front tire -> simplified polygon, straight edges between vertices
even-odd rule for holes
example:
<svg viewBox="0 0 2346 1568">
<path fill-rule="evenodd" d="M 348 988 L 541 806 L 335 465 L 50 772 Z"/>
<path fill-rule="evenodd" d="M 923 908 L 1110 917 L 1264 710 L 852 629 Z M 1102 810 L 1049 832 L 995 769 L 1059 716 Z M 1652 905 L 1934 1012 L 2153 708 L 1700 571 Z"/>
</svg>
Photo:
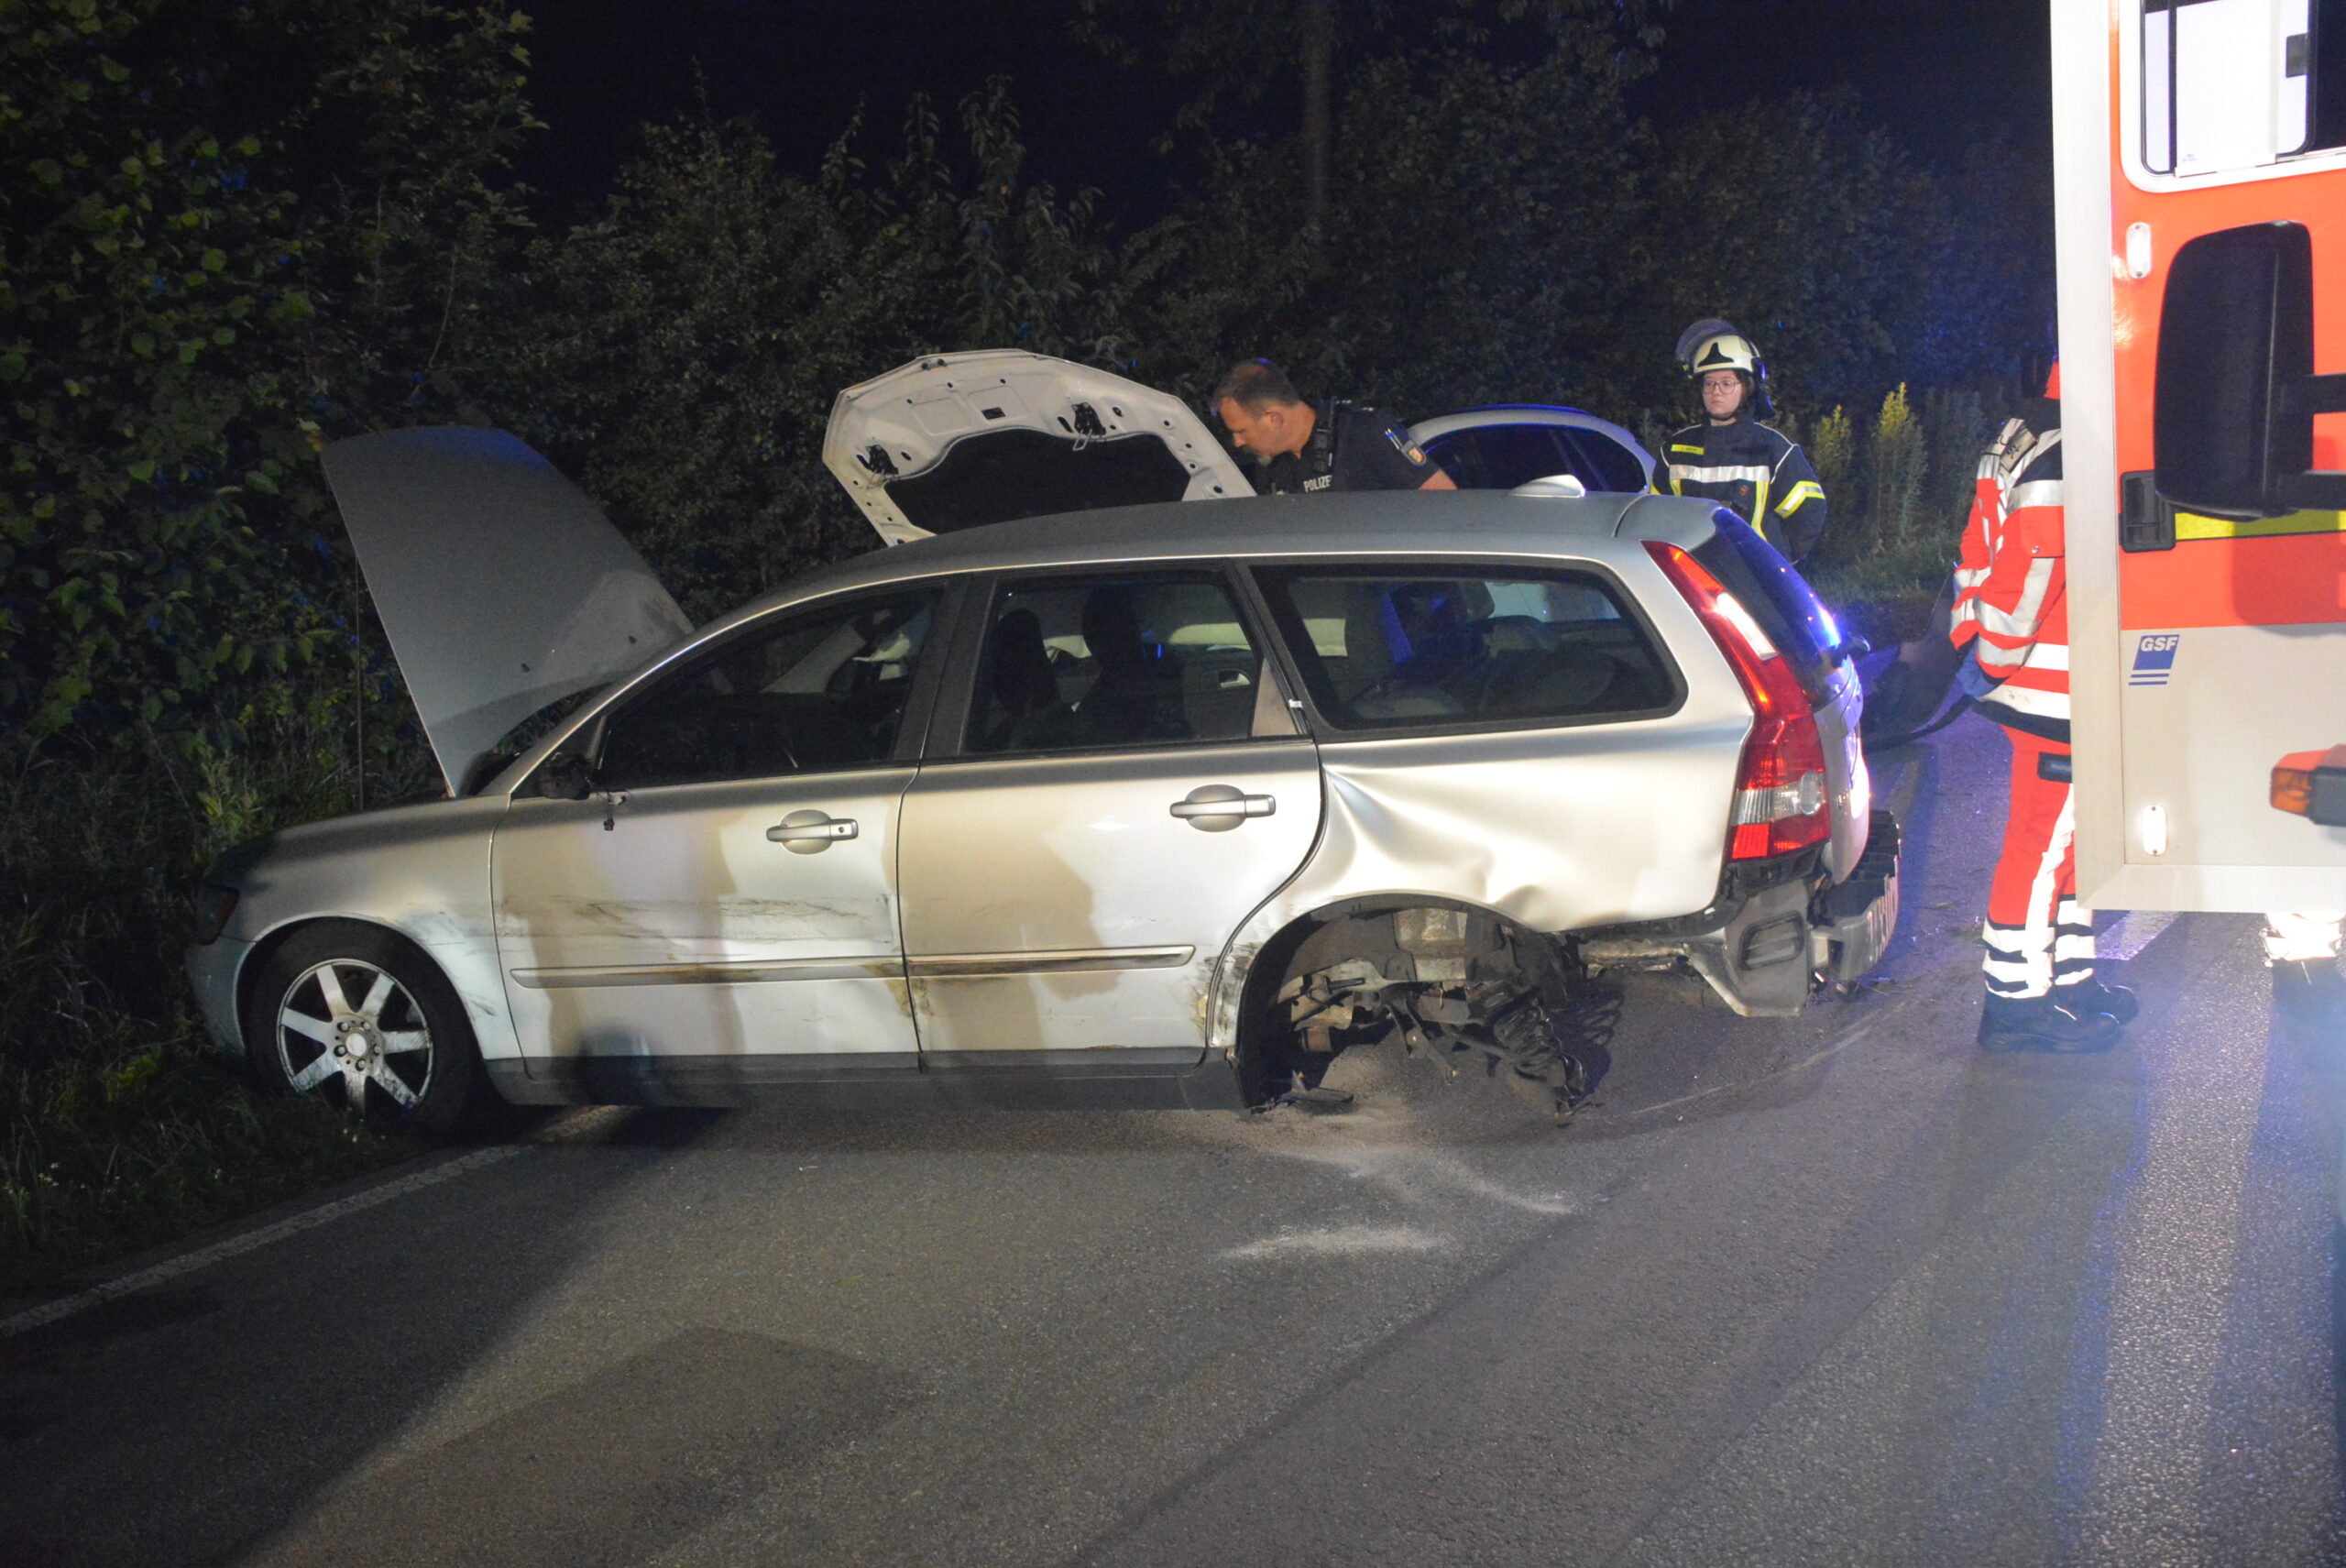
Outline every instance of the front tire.
<svg viewBox="0 0 2346 1568">
<path fill-rule="evenodd" d="M 447 979 L 414 945 L 381 928 L 351 921 L 327 921 L 301 929 L 269 956 L 251 989 L 243 1023 L 247 1058 L 265 1088 L 275 1093 L 316 1095 L 375 1124 L 445 1138 L 466 1122 L 486 1079 L 468 1020 Z"/>
</svg>

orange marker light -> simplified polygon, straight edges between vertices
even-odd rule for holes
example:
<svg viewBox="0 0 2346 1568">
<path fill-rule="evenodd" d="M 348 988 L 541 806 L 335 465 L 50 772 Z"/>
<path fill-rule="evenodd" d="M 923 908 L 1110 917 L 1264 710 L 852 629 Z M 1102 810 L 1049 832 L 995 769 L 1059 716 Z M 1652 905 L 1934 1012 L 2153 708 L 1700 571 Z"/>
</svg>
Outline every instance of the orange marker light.
<svg viewBox="0 0 2346 1568">
<path fill-rule="evenodd" d="M 2269 793 L 2270 804 L 2276 809 L 2302 816 L 2313 816 L 2317 772 L 2328 772 L 2334 775 L 2346 774 L 2346 745 L 2337 745 L 2325 751 L 2306 751 L 2286 755 L 2272 770 Z"/>
</svg>

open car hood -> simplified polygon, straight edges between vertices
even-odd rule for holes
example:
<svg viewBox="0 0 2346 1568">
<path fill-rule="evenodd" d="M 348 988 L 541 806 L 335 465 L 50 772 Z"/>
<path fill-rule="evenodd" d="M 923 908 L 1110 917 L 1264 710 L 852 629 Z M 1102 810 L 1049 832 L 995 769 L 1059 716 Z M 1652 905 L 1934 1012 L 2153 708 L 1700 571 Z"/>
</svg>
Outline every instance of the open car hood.
<svg viewBox="0 0 2346 1568">
<path fill-rule="evenodd" d="M 888 544 L 1019 518 L 1140 503 L 1252 496 L 1255 490 L 1223 447 L 1181 400 L 1106 372 L 1043 356 L 1006 349 L 927 356 L 846 390 L 834 401 L 822 459 Z"/>
<path fill-rule="evenodd" d="M 595 504 L 523 442 L 499 430 L 448 427 L 385 432 L 331 444 L 323 453 L 325 473 L 401 673 L 452 793 L 463 793 L 471 770 L 512 727 L 550 703 L 626 673 L 685 637 L 692 626 L 645 563 Z"/>
</svg>

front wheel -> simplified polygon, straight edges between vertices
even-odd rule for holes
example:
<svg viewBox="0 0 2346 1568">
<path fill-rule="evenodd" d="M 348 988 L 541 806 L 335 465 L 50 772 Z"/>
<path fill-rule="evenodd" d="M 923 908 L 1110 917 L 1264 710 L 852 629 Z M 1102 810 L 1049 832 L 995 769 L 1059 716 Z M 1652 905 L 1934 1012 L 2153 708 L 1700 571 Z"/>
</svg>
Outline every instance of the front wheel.
<svg viewBox="0 0 2346 1568">
<path fill-rule="evenodd" d="M 265 1087 L 277 1092 L 324 1096 L 356 1116 L 442 1137 L 453 1133 L 466 1121 L 484 1078 L 470 1025 L 453 990 L 436 967 L 410 943 L 378 927 L 334 920 L 297 932 L 267 960 L 251 991 L 243 1025 L 248 1059 Z"/>
</svg>

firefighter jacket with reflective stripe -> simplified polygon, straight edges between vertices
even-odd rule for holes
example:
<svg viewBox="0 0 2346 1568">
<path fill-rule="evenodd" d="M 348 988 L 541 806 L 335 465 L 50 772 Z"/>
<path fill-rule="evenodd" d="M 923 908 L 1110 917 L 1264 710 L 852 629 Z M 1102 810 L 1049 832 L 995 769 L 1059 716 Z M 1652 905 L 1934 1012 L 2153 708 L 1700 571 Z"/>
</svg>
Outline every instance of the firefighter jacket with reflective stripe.
<svg viewBox="0 0 2346 1568">
<path fill-rule="evenodd" d="M 1977 704 L 1980 712 L 2009 728 L 2066 746 L 2070 739 L 2069 644 L 2066 592 L 2065 536 L 2059 428 L 2051 425 L 2038 433 L 2018 419 L 2009 422 L 1980 460 L 1957 570 L 1951 636 L 1958 647 L 1969 645 L 1984 675 L 1999 685 Z"/>
<path fill-rule="evenodd" d="M 1790 560 L 1798 562 L 1813 549 L 1826 525 L 1827 502 L 1814 472 L 1801 447 L 1772 428 L 1747 418 L 1723 425 L 1706 422 L 1691 426 L 1672 436 L 1665 455 L 1671 493 L 1709 499 L 1738 513 Z"/>
</svg>

